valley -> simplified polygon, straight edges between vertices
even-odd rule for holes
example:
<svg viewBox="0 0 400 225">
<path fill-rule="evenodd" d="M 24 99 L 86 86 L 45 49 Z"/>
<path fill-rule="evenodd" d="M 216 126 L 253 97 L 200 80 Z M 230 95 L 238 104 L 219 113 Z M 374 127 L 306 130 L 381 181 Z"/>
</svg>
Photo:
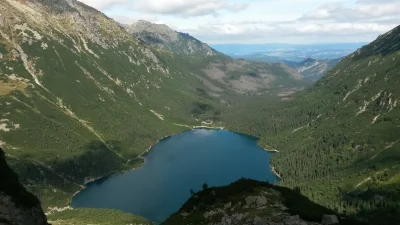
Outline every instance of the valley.
<svg viewBox="0 0 400 225">
<path fill-rule="evenodd" d="M 341 61 L 341 59 L 368 43 L 352 43 L 312 44 L 300 44 L 296 45 L 292 44 L 285 44 L 250 44 L 246 45 L 242 44 L 230 44 L 212 45 L 218 50 L 237 59 L 243 59 L 260 62 L 275 63 L 280 63 L 288 66 L 294 69 L 304 77 L 304 79 L 314 82 L 318 80 Z"/>
<path fill-rule="evenodd" d="M 223 54 L 185 33 L 177 32 L 167 26 L 140 21 L 131 25 L 120 24 L 95 9 L 74 0 L 38 0 L 26 1 L 5 0 L 0 3 L 0 146 L 4 151 L 7 162 L 18 175 L 23 186 L 40 199 L 42 207 L 52 224 L 151 224 L 143 217 L 114 210 L 69 208 L 73 194 L 81 190 L 91 178 L 104 177 L 140 167 L 144 163 L 143 155 L 162 138 L 187 131 L 212 121 L 212 126 L 260 137 L 259 147 L 276 149 L 280 152 L 271 154 L 271 163 L 282 178 L 277 187 L 278 191 L 293 196 L 282 187 L 294 189 L 314 202 L 321 211 L 314 219 L 326 214 L 334 214 L 366 224 L 388 224 L 399 219 L 399 135 L 399 99 L 400 27 L 396 28 L 340 60 L 331 63 L 323 60 L 307 74 L 301 73 L 316 62 L 311 59 L 288 66 L 279 62 L 259 62 L 232 58 Z M 245 187 L 271 188 L 263 184 L 245 182 Z M 230 180 L 215 185 L 227 185 L 235 180 Z M 171 220 L 176 221 L 183 219 L 175 215 Z M 285 201 L 283 196 L 274 200 Z M 194 213 L 194 221 L 200 219 Z"/>
</svg>

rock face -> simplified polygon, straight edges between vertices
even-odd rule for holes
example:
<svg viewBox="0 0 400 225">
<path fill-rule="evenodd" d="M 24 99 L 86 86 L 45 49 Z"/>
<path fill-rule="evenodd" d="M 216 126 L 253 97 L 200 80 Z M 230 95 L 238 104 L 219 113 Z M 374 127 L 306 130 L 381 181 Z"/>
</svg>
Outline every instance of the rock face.
<svg viewBox="0 0 400 225">
<path fill-rule="evenodd" d="M 309 225 L 332 224 L 338 224 L 338 220 L 332 211 L 312 202 L 297 192 L 290 189 L 252 180 L 243 179 L 224 187 L 206 189 L 192 196 L 183 206 L 180 211 L 174 214 L 166 221 L 162 224 L 169 225 L 184 225 L 252 225 Z"/>
<path fill-rule="evenodd" d="M 0 225 L 48 225 L 46 217 L 43 212 L 39 200 L 35 196 L 25 190 L 25 188 L 19 183 L 17 175 L 9 168 L 5 160 L 4 152 L 0 149 L 0 220 Z"/>
</svg>

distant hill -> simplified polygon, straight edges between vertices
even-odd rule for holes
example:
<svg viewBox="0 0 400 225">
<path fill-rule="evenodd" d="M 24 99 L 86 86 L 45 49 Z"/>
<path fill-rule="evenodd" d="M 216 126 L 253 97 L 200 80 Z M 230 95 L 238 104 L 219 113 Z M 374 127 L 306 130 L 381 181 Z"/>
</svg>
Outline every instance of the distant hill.
<svg viewBox="0 0 400 225">
<path fill-rule="evenodd" d="M 296 51 L 304 52 L 310 50 L 316 51 L 329 50 L 336 52 L 345 52 L 349 53 L 369 43 L 359 42 L 361 43 L 338 43 L 316 44 L 293 44 L 277 43 L 255 44 L 216 44 L 210 45 L 216 50 L 232 56 L 247 55 L 263 53 L 268 52 Z M 309 57 L 313 57 L 313 55 L 304 55 Z M 317 58 L 322 58 L 321 56 Z M 338 56 L 337 58 L 342 56 Z"/>
<path fill-rule="evenodd" d="M 305 80 L 316 81 L 332 68 L 344 57 L 350 54 L 366 43 L 337 43 L 335 44 L 310 44 L 306 45 L 284 44 L 231 44 L 212 45 L 216 49 L 237 59 L 241 58 L 247 60 L 259 62 L 274 63 L 283 63 L 290 66 L 301 74 Z"/>
</svg>

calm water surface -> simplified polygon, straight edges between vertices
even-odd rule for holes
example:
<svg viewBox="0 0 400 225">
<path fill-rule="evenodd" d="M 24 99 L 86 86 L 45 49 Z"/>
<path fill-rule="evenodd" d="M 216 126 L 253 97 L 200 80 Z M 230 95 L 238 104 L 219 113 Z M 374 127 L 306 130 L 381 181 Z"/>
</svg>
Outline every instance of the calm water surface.
<svg viewBox="0 0 400 225">
<path fill-rule="evenodd" d="M 160 141 L 146 156 L 146 163 L 140 168 L 91 183 L 72 200 L 72 207 L 108 208 L 117 209 L 143 216 L 149 220 L 158 223 L 162 222 L 171 214 L 177 211 L 190 196 L 190 189 L 197 191 L 201 189 L 201 185 L 205 182 L 210 186 L 219 186 L 229 184 L 243 177 L 274 183 L 277 179 L 270 169 L 270 162 L 269 153 L 258 147 L 256 138 L 224 130 L 208 130 L 200 129 L 179 134 Z"/>
</svg>

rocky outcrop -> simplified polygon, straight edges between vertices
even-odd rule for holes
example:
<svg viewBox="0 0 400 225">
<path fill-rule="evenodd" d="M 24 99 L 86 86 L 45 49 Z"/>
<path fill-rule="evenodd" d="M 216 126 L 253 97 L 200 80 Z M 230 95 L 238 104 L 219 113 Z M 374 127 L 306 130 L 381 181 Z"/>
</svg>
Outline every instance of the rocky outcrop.
<svg viewBox="0 0 400 225">
<path fill-rule="evenodd" d="M 206 189 L 192 196 L 183 206 L 180 211 L 172 215 L 164 224 L 167 225 L 230 225 L 322 225 L 320 224 L 328 225 L 339 224 L 339 221 L 332 211 L 312 202 L 301 194 L 290 189 L 252 180 L 243 179 L 224 187 L 212 188 Z"/>
<path fill-rule="evenodd" d="M 267 204 L 267 200 L 266 197 L 262 196 L 249 196 L 245 198 L 246 205 L 244 206 L 249 207 L 261 207 L 266 205 Z"/>
<path fill-rule="evenodd" d="M 139 35 L 143 34 L 148 33 L 152 34 L 157 37 L 168 43 L 173 42 L 175 42 L 179 40 L 179 36 L 177 32 L 168 27 L 167 25 L 163 24 L 156 24 L 143 20 L 138 20 L 140 21 L 135 22 L 128 26 L 126 26 L 126 30 L 131 33 L 134 34 Z"/>
<path fill-rule="evenodd" d="M 34 195 L 26 191 L 26 189 L 20 184 L 17 176 L 8 166 L 5 160 L 4 152 L 0 148 L 0 218 L 0 225 L 48 225 L 46 217 L 43 212 L 39 201 Z"/>
</svg>

